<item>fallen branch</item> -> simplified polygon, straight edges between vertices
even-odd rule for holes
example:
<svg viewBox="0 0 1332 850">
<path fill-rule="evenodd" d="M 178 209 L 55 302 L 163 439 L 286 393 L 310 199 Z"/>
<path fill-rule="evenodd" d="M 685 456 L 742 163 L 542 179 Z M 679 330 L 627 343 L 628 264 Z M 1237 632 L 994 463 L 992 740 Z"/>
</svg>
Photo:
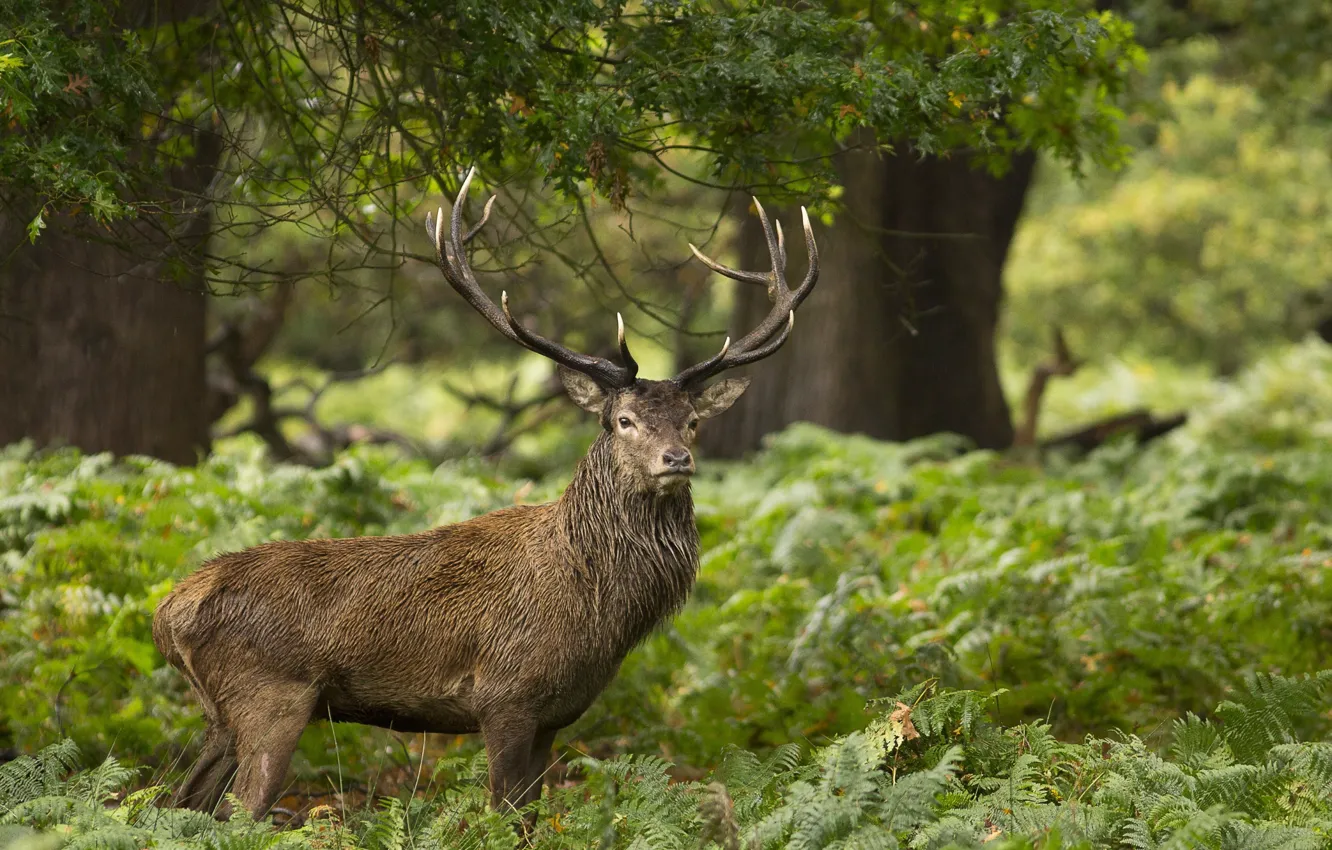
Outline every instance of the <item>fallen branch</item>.
<svg viewBox="0 0 1332 850">
<path fill-rule="evenodd" d="M 1187 413 L 1179 413 L 1158 419 L 1145 409 L 1140 409 L 1115 415 L 1083 427 L 1040 441 L 1041 450 L 1063 450 L 1072 448 L 1082 452 L 1089 452 L 1110 440 L 1131 433 L 1138 444 L 1142 444 L 1175 430 L 1187 422 Z"/>
<path fill-rule="evenodd" d="M 1013 448 L 1038 447 L 1040 451 L 1073 449 L 1082 452 L 1089 452 L 1110 440 L 1131 433 L 1137 443 L 1142 444 L 1172 431 L 1186 423 L 1188 414 L 1180 413 L 1158 419 L 1145 409 L 1139 409 L 1115 415 L 1043 440 L 1037 441 L 1038 422 L 1044 394 L 1051 378 L 1073 375 L 1086 361 L 1072 356 L 1060 329 L 1055 326 L 1052 331 L 1054 358 L 1037 366 L 1033 371 L 1024 402 L 1024 420 L 1015 432 Z"/>
</svg>

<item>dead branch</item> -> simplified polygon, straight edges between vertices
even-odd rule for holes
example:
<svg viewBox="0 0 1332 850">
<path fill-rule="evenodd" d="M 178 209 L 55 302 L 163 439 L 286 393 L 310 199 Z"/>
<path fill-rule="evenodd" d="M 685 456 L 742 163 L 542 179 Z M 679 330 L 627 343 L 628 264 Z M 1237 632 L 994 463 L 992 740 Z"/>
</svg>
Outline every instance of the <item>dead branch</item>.
<svg viewBox="0 0 1332 850">
<path fill-rule="evenodd" d="M 1013 439 L 1013 447 L 1035 446 L 1039 416 L 1044 394 L 1051 378 L 1058 376 L 1070 376 L 1086 361 L 1072 356 L 1060 328 L 1052 326 L 1052 346 L 1054 350 L 1054 358 L 1038 365 L 1033 371 L 1024 402 L 1024 420 L 1018 428 Z"/>
<path fill-rule="evenodd" d="M 272 299 L 265 300 L 257 297 L 250 300 L 255 306 L 243 320 L 224 322 L 206 345 L 206 351 L 213 359 L 208 380 L 210 422 L 215 422 L 235 406 L 247 390 L 262 393 L 263 389 L 252 383 L 253 367 L 271 346 L 283 324 L 294 293 L 293 286 L 278 286 Z"/>
<path fill-rule="evenodd" d="M 1106 418 L 1088 425 L 1050 438 L 1041 442 L 1040 447 L 1043 451 L 1073 449 L 1082 452 L 1088 452 L 1114 438 L 1131 433 L 1139 445 L 1175 430 L 1187 422 L 1187 414 L 1182 412 L 1158 419 L 1145 409 L 1138 409 Z"/>
<path fill-rule="evenodd" d="M 271 300 L 253 299 L 254 306 L 242 320 L 225 322 L 208 342 L 210 411 L 214 423 L 247 396 L 253 409 L 245 422 L 215 434 L 218 439 L 251 431 L 263 440 L 274 459 L 315 466 L 328 464 L 336 452 L 356 443 L 392 443 L 415 455 L 424 455 L 423 450 L 407 437 L 390 430 L 355 424 L 326 426 L 315 416 L 318 403 L 332 386 L 356 381 L 382 372 L 389 365 L 388 361 L 371 369 L 330 373 L 316 386 L 301 377 L 276 388 L 253 368 L 270 349 L 283 324 L 292 299 L 293 287 L 281 286 Z M 300 388 L 309 393 L 304 405 L 297 407 L 279 407 L 274 400 Z M 304 422 L 309 430 L 293 440 L 287 440 L 281 425 L 292 418 Z"/>
<path fill-rule="evenodd" d="M 1086 361 L 1072 356 L 1060 329 L 1056 325 L 1052 330 L 1053 359 L 1038 365 L 1033 371 L 1024 403 L 1024 420 L 1015 433 L 1013 444 L 1014 448 L 1033 447 L 1038 446 L 1040 451 L 1073 449 L 1082 452 L 1088 452 L 1118 436 L 1132 434 L 1139 445 L 1170 432 L 1187 422 L 1187 414 L 1179 413 L 1158 419 L 1145 409 L 1139 409 L 1115 415 L 1037 442 L 1039 415 L 1045 391 L 1050 380 L 1055 377 L 1073 375 Z"/>
<path fill-rule="evenodd" d="M 255 433 L 265 442 L 275 460 L 318 466 L 329 464 L 336 453 L 356 443 L 394 444 L 415 456 L 426 456 L 427 452 L 413 440 L 394 431 L 355 423 L 327 425 L 319 421 L 316 412 L 319 401 L 332 386 L 358 381 L 382 372 L 392 363 L 386 362 L 373 368 L 328 374 L 317 386 L 302 378 L 296 378 L 275 390 L 266 378 L 252 371 L 243 376 L 227 375 L 252 400 L 253 411 L 245 422 L 216 435 L 220 438 L 248 432 Z M 274 399 L 295 390 L 303 390 L 309 394 L 303 406 L 276 407 Z M 294 419 L 306 423 L 308 431 L 289 441 L 282 432 L 282 423 Z"/>
</svg>

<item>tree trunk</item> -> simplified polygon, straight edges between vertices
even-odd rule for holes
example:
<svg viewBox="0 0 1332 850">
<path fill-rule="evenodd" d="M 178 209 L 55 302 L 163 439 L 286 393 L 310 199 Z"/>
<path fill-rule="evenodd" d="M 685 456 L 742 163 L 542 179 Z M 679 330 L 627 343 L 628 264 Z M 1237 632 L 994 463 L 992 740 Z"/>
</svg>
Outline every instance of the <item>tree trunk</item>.
<svg viewBox="0 0 1332 850">
<path fill-rule="evenodd" d="M 34 246 L 21 247 L 0 274 L 0 399 L 0 445 L 28 437 L 43 446 L 69 444 L 90 452 L 109 451 L 119 454 L 146 454 L 179 463 L 193 463 L 208 444 L 208 422 L 204 413 L 204 294 L 201 288 L 133 276 L 132 267 L 139 264 L 113 246 L 89 242 L 69 233 L 62 222 L 49 228 Z"/>
<path fill-rule="evenodd" d="M 179 463 L 193 463 L 209 446 L 205 364 L 205 270 L 200 254 L 209 232 L 210 215 L 206 198 L 222 152 L 222 139 L 210 130 L 195 129 L 188 158 L 169 165 L 157 186 L 137 188 L 140 198 L 152 198 L 154 213 L 89 238 L 88 221 L 48 216 L 48 229 L 30 246 L 21 230 L 39 204 L 26 198 L 30 211 L 0 215 L 0 377 L 0 446 L 28 437 L 43 446 L 66 444 L 93 451 L 149 455 Z M 205 15 L 214 0 L 137 0 L 118 9 L 126 27 L 162 26 Z M 161 41 L 162 49 L 186 56 L 158 61 L 192 62 L 205 69 L 212 60 L 210 51 Z M 162 138 L 154 137 L 132 156 L 131 163 L 151 161 Z M 172 122 L 162 122 L 175 133 L 181 128 Z"/>
<path fill-rule="evenodd" d="M 763 435 L 797 421 L 809 421 L 841 431 L 900 441 L 943 431 L 964 435 L 983 448 L 1003 448 L 1013 441 L 1013 427 L 998 375 L 995 344 L 1002 294 L 1002 270 L 1034 169 L 1034 154 L 1017 155 L 1009 172 L 997 180 L 962 157 L 918 159 L 903 146 L 895 157 L 858 149 L 840 156 L 845 208 L 832 228 L 816 227 L 822 270 L 818 286 L 799 311 L 793 336 L 779 353 L 748 370 L 754 382 L 726 418 L 702 435 L 703 447 L 712 455 L 734 457 L 757 448 Z M 742 287 L 732 318 L 732 337 L 753 327 L 770 308 L 761 287 Z M 744 268 L 766 269 L 769 263 L 757 219 L 746 215 L 740 239 L 740 260 Z M 791 285 L 795 286 L 804 270 L 803 238 L 789 239 Z"/>
</svg>

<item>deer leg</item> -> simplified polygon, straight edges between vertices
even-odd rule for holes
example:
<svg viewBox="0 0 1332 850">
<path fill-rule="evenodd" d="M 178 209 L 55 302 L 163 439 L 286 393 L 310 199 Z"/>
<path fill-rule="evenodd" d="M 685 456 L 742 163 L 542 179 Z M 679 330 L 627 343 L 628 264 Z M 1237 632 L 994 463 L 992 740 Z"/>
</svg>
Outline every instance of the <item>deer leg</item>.
<svg viewBox="0 0 1332 850">
<path fill-rule="evenodd" d="M 522 808 L 535 801 L 540 799 L 542 791 L 547 767 L 549 763 L 552 748 L 557 730 L 539 730 L 535 735 L 529 755 L 524 793 L 518 806 Z M 524 814 L 524 829 L 529 835 L 535 827 L 537 816 L 535 811 Z"/>
<path fill-rule="evenodd" d="M 488 718 L 482 722 L 482 732 L 488 759 L 492 809 L 500 812 L 509 813 L 521 808 L 524 802 L 528 773 L 528 766 L 537 730 L 535 720 L 529 716 L 501 715 Z"/>
<path fill-rule="evenodd" d="M 303 731 L 311 718 L 317 696 L 317 689 L 308 683 L 266 683 L 248 693 L 245 707 L 233 715 L 239 764 L 235 788 L 236 795 L 257 820 L 264 817 L 280 795 L 291 759 Z"/>
<path fill-rule="evenodd" d="M 237 767 L 234 735 L 223 725 L 210 721 L 205 733 L 204 743 L 200 756 L 187 780 L 178 792 L 173 804 L 178 807 L 210 812 L 216 808 Z"/>
</svg>

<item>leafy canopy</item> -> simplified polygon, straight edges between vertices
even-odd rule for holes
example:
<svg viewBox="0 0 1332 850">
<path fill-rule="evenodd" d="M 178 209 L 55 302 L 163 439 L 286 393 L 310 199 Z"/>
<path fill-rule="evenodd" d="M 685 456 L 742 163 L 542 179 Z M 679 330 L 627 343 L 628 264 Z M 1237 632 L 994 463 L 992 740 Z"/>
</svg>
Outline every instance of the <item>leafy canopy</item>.
<svg viewBox="0 0 1332 850">
<path fill-rule="evenodd" d="M 661 0 L 633 3 L 580 0 L 466 0 L 443 7 L 420 0 L 220 1 L 200 4 L 194 19 L 155 23 L 141 15 L 143 0 L 104 5 L 15 0 L 0 7 L 0 30 L 16 33 L 0 46 L 0 92 L 11 127 L 0 146 L 0 192 L 64 210 L 85 203 L 99 221 L 128 214 L 146 201 L 129 188 L 169 162 L 189 160 L 194 130 L 221 135 L 227 144 L 215 202 L 266 221 L 292 217 L 291 204 L 310 212 L 305 221 L 378 244 L 374 212 L 401 212 L 420 191 L 452 184 L 461 168 L 479 160 L 498 175 L 545 180 L 570 197 L 594 190 L 620 205 L 632 186 L 673 172 L 718 185 L 742 184 L 818 198 L 832 185 L 826 155 L 862 125 L 925 152 L 972 145 L 997 156 L 1024 146 L 1048 147 L 1072 162 L 1084 154 L 1110 161 L 1119 156 L 1114 105 L 1139 55 L 1126 23 L 1071 1 L 887 3 L 861 7 Z M 133 152 L 166 147 L 171 157 L 129 156 Z"/>
</svg>

